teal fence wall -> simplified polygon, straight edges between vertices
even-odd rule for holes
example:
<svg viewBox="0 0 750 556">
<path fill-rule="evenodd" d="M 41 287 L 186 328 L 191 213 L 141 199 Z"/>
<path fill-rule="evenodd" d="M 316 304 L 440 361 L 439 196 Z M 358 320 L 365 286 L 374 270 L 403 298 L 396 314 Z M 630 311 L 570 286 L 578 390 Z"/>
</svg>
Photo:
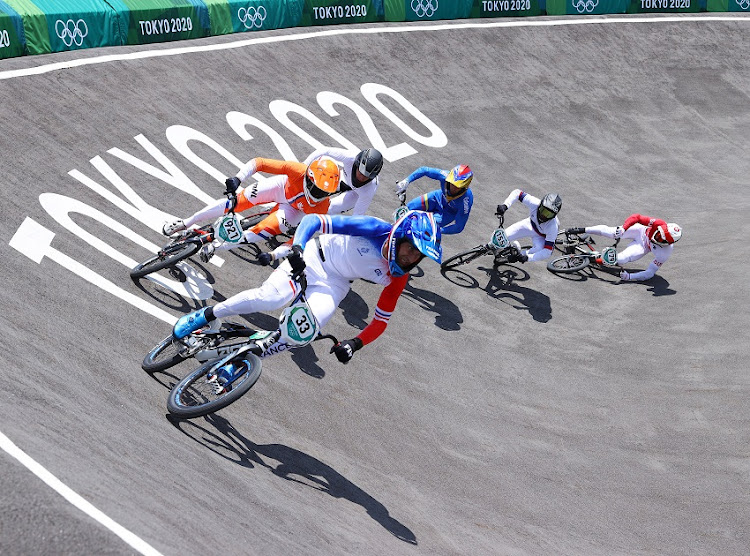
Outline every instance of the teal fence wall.
<svg viewBox="0 0 750 556">
<path fill-rule="evenodd" d="M 0 0 L 0 59 L 5 58 L 105 46 L 134 45 L 281 28 L 389 21 L 413 21 L 514 16 L 620 14 L 625 13 L 727 11 L 750 11 L 750 0 Z"/>
</svg>

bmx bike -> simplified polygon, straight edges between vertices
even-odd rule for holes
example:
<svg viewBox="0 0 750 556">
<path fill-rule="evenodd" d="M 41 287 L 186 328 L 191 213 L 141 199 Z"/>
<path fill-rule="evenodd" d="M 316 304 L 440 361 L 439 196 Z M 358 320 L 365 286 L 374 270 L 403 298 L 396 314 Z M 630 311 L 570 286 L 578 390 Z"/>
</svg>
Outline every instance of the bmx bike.
<svg viewBox="0 0 750 556">
<path fill-rule="evenodd" d="M 208 415 L 233 403 L 250 390 L 260 377 L 262 368 L 261 359 L 291 349 L 302 347 L 321 339 L 330 339 L 334 345 L 339 342 L 333 335 L 323 334 L 307 302 L 305 294 L 306 285 L 304 277 L 299 281 L 300 291 L 282 313 L 276 330 L 255 330 L 232 324 L 214 334 L 200 330 L 182 339 L 172 338 L 172 345 L 182 344 L 186 350 L 179 353 L 180 361 L 192 354 L 197 360 L 204 362 L 181 380 L 171 389 L 167 402 L 167 408 L 170 414 L 183 418 L 193 418 Z M 227 345 L 220 345 L 223 339 L 239 340 Z M 159 349 L 158 345 L 147 357 L 147 359 Z M 200 347 L 196 349 L 194 339 Z"/>
<path fill-rule="evenodd" d="M 268 204 L 255 213 L 241 218 L 233 211 L 236 204 L 236 191 L 228 188 L 224 193 L 230 201 L 230 210 L 211 224 L 182 231 L 154 255 L 130 270 L 130 277 L 135 280 L 164 269 L 169 269 L 170 274 L 176 278 L 181 278 L 181 271 L 175 266 L 180 262 L 198 253 L 203 246 L 212 242 L 216 245 L 223 243 L 229 243 L 239 246 L 246 245 L 255 247 L 254 256 L 258 256 L 262 249 L 256 245 L 248 244 L 243 241 L 243 232 L 259 223 L 276 209 L 276 204 Z M 294 235 L 292 229 L 280 236 L 267 240 L 269 248 L 273 249 Z"/>
<path fill-rule="evenodd" d="M 559 232 L 555 242 L 555 247 L 565 255 L 547 261 L 547 269 L 553 273 L 568 274 L 577 272 L 593 264 L 599 268 L 618 272 L 622 270 L 621 266 L 617 265 L 617 255 L 616 246 L 619 242 L 619 238 L 615 240 L 614 244 L 601 250 L 596 248 L 594 239 L 587 233 L 574 233 L 566 229 Z"/>
<path fill-rule="evenodd" d="M 494 265 L 507 264 L 515 262 L 524 262 L 520 250 L 513 244 L 508 239 L 503 227 L 504 221 L 504 215 L 497 212 L 495 214 L 499 221 L 498 228 L 496 228 L 489 242 L 485 244 L 479 245 L 450 257 L 441 263 L 441 271 L 450 270 L 484 256 L 491 255 L 494 257 Z"/>
</svg>

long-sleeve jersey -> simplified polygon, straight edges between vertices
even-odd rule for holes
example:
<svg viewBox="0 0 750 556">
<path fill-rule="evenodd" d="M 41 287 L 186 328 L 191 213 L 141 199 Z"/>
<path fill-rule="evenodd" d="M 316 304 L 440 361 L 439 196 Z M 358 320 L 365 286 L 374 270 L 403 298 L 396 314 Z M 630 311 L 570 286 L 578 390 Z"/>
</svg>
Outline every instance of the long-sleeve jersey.
<svg viewBox="0 0 750 556">
<path fill-rule="evenodd" d="M 283 202 L 307 214 L 326 214 L 330 207 L 330 199 L 327 198 L 317 203 L 311 204 L 304 193 L 304 182 L 307 165 L 299 162 L 268 159 L 257 157 L 250 160 L 236 175 L 243 182 L 251 175 L 259 171 L 279 175 L 285 175 L 287 179 L 283 186 Z M 251 206 L 255 204 L 254 199 L 258 197 L 258 184 L 246 188 L 242 191 L 245 199 Z M 259 200 L 257 202 L 268 202 L 268 200 Z M 236 209 L 244 211 L 248 207 Z M 274 202 L 279 202 L 277 198 Z"/>
<path fill-rule="evenodd" d="M 463 194 L 449 201 L 445 195 L 446 187 L 446 179 L 449 173 L 448 171 L 430 167 L 423 166 L 418 168 L 407 177 L 406 181 L 410 183 L 425 176 L 438 181 L 441 188 L 415 198 L 407 203 L 407 207 L 411 210 L 421 210 L 434 213 L 439 221 L 442 233 L 448 235 L 460 233 L 464 228 L 468 220 L 473 203 L 473 192 L 467 188 Z"/>
<path fill-rule="evenodd" d="M 622 226 L 626 232 L 623 237 L 632 237 L 641 250 L 627 249 L 618 255 L 618 262 L 626 263 L 637 259 L 650 252 L 654 255 L 654 259 L 644 271 L 630 274 L 629 280 L 647 280 L 654 276 L 671 255 L 673 251 L 674 245 L 659 245 L 651 242 L 650 239 L 655 228 L 661 226 L 666 228 L 667 223 L 663 220 L 635 213 L 628 217 Z M 634 228 L 639 230 L 632 234 Z M 627 233 L 629 229 L 632 233 Z"/>
<path fill-rule="evenodd" d="M 506 233 L 511 241 L 521 237 L 531 237 L 533 246 L 524 253 L 528 255 L 530 261 L 537 261 L 546 259 L 552 254 L 559 228 L 559 221 L 557 217 L 541 223 L 537 219 L 537 209 L 541 203 L 540 199 L 530 195 L 519 189 L 514 189 L 503 202 L 508 208 L 517 201 L 521 201 L 529 210 L 528 225 L 528 231 L 524 221 L 515 224 L 506 229 Z"/>
<path fill-rule="evenodd" d="M 321 156 L 327 156 L 331 158 L 340 166 L 341 174 L 341 182 L 340 189 L 342 193 L 332 199 L 328 214 L 339 214 L 351 209 L 353 215 L 364 215 L 373 199 L 379 183 L 377 176 L 372 180 L 359 187 L 354 187 L 352 177 L 355 160 L 358 153 L 339 148 L 325 147 L 316 150 L 305 159 L 305 164 L 309 164 L 313 160 Z"/>
<path fill-rule="evenodd" d="M 358 279 L 364 279 L 384 286 L 377 303 L 373 320 L 358 336 L 364 345 L 372 342 L 385 330 L 399 298 L 409 278 L 408 274 L 398 277 L 390 276 L 388 260 L 383 254 L 385 245 L 389 238 L 392 224 L 378 218 L 367 216 L 336 216 L 308 215 L 303 218 L 295 234 L 293 243 L 304 248 L 316 233 L 319 233 L 320 250 L 313 242 L 305 251 L 305 260 L 308 265 L 308 283 L 319 280 L 329 285 L 337 283 L 348 288 L 351 281 Z M 307 254 L 311 247 L 315 247 L 318 253 Z"/>
</svg>

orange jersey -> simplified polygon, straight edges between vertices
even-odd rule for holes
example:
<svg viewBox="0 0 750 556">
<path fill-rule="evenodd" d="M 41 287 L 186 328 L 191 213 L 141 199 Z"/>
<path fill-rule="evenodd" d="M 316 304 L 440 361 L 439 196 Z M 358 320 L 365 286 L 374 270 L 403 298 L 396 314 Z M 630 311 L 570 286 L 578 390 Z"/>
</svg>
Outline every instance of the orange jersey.
<svg viewBox="0 0 750 556">
<path fill-rule="evenodd" d="M 284 188 L 284 192 L 287 203 L 293 207 L 307 214 L 327 214 L 331 200 L 327 198 L 315 204 L 310 204 L 307 199 L 304 193 L 304 182 L 307 165 L 303 163 L 291 161 L 286 161 L 257 157 L 255 158 L 257 171 L 280 175 L 282 174 L 287 176 L 287 182 Z"/>
</svg>

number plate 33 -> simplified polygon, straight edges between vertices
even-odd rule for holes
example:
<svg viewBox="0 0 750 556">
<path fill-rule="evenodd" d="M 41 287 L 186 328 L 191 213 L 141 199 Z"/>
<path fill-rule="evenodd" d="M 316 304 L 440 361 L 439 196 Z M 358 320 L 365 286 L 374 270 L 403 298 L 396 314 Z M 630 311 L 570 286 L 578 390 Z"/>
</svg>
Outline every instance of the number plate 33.
<svg viewBox="0 0 750 556">
<path fill-rule="evenodd" d="M 280 319 L 281 340 L 288 345 L 293 346 L 305 346 L 312 342 L 317 335 L 318 331 L 318 324 L 307 303 L 301 301 L 286 308 L 283 312 Z"/>
</svg>

